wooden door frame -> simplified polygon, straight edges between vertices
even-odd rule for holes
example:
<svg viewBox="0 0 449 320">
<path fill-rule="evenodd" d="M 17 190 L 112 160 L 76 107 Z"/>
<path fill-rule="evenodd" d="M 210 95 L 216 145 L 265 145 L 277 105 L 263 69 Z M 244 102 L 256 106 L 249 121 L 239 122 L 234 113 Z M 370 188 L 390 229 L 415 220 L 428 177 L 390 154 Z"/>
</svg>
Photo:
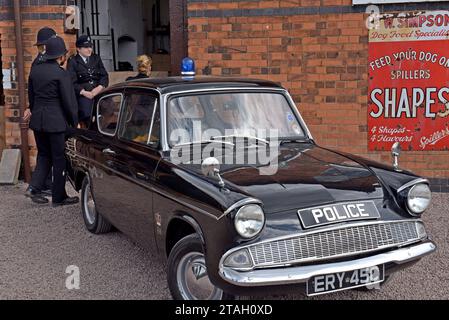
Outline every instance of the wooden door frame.
<svg viewBox="0 0 449 320">
<path fill-rule="evenodd" d="M 187 0 L 169 0 L 170 29 L 170 42 L 171 64 L 171 75 L 173 76 L 180 75 L 180 71 L 182 59 L 188 56 L 188 31 L 187 8 Z"/>
</svg>

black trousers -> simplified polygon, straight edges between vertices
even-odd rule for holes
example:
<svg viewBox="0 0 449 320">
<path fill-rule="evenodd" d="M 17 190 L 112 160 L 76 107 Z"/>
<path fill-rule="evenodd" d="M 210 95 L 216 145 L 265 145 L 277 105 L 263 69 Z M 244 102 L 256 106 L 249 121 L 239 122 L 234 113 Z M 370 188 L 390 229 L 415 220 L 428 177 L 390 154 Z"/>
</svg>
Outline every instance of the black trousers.
<svg viewBox="0 0 449 320">
<path fill-rule="evenodd" d="M 88 124 L 90 120 L 92 114 L 93 104 L 93 100 L 87 98 L 83 96 L 79 96 L 78 101 L 78 114 L 79 122 L 81 123 Z"/>
<path fill-rule="evenodd" d="M 49 133 L 34 131 L 38 151 L 36 171 L 33 174 L 31 185 L 40 190 L 44 189 L 47 178 L 53 167 L 52 199 L 54 203 L 61 203 L 68 197 L 65 188 L 66 180 L 65 171 L 66 167 L 65 148 L 65 133 Z"/>
<path fill-rule="evenodd" d="M 34 190 L 40 192 L 45 190 L 50 190 L 52 189 L 53 177 L 53 176 L 52 169 L 46 179 L 43 189 L 40 189 L 31 183 L 30 183 L 29 187 L 30 187 Z M 35 174 L 34 172 L 33 175 Z"/>
</svg>

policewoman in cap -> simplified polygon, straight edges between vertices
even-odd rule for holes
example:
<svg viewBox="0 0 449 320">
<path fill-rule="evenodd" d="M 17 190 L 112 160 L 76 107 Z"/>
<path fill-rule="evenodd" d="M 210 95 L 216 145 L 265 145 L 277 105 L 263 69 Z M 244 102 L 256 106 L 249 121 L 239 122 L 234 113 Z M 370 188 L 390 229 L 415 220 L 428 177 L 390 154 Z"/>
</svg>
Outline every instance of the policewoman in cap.
<svg viewBox="0 0 449 320">
<path fill-rule="evenodd" d="M 35 45 L 38 50 L 38 54 L 32 63 L 31 71 L 37 65 L 45 62 L 44 56 L 46 48 L 45 45 L 48 40 L 52 37 L 56 36 L 56 32 L 52 28 L 44 27 L 39 30 L 37 35 L 37 39 Z M 52 175 L 51 171 L 47 178 L 43 189 L 39 190 L 31 185 L 28 188 L 26 192 L 26 196 L 31 198 L 35 202 L 40 204 L 43 203 L 47 203 L 48 201 L 44 196 L 51 196 L 52 180 Z M 24 121 L 28 121 L 31 117 L 31 113 L 30 109 L 27 109 L 24 114 Z"/>
<path fill-rule="evenodd" d="M 36 65 L 31 72 L 29 85 L 30 107 L 32 113 L 29 127 L 33 130 L 38 150 L 37 165 L 30 184 L 41 190 L 52 167 L 53 167 L 52 201 L 54 207 L 79 203 L 78 197 L 68 197 L 65 189 L 66 179 L 65 175 L 66 163 L 64 151 L 66 133 L 69 127 L 76 128 L 78 121 L 77 112 L 78 108 L 70 75 L 62 67 L 66 60 L 67 49 L 62 38 L 55 36 L 46 41 L 46 51 L 44 55 L 45 62 Z"/>
<path fill-rule="evenodd" d="M 92 112 L 93 100 L 102 90 L 108 86 L 109 82 L 109 77 L 107 72 L 100 57 L 93 53 L 93 47 L 90 36 L 84 35 L 78 38 L 76 45 L 78 54 L 69 60 L 67 69 L 71 74 L 78 100 L 79 112 L 78 112 L 80 124 L 84 127 L 88 126 Z"/>
</svg>

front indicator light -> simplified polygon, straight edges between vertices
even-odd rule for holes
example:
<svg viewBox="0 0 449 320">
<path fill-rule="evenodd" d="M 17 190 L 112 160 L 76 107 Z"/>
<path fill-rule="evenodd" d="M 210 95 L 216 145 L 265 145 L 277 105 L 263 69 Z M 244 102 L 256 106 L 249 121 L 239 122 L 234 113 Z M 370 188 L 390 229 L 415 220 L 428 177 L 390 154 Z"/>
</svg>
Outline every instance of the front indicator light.
<svg viewBox="0 0 449 320">
<path fill-rule="evenodd" d="M 226 267 L 237 268 L 237 269 L 242 268 L 249 268 L 253 267 L 253 264 L 248 251 L 247 249 L 242 249 L 231 254 L 225 259 L 224 264 Z"/>
</svg>

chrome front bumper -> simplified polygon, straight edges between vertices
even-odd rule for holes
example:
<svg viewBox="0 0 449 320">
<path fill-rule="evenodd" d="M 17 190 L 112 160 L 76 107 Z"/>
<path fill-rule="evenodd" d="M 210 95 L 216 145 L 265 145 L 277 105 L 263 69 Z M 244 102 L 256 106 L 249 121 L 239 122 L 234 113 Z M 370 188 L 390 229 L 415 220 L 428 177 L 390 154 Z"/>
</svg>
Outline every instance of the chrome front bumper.
<svg viewBox="0 0 449 320">
<path fill-rule="evenodd" d="M 420 244 L 360 259 L 333 263 L 271 269 L 258 269 L 250 271 L 237 271 L 228 267 L 220 266 L 219 274 L 226 281 L 237 286 L 250 287 L 305 283 L 311 278 L 315 276 L 349 271 L 377 266 L 385 264 L 392 263 L 399 265 L 417 260 L 435 251 L 436 247 L 433 242 L 430 241 Z"/>
</svg>

